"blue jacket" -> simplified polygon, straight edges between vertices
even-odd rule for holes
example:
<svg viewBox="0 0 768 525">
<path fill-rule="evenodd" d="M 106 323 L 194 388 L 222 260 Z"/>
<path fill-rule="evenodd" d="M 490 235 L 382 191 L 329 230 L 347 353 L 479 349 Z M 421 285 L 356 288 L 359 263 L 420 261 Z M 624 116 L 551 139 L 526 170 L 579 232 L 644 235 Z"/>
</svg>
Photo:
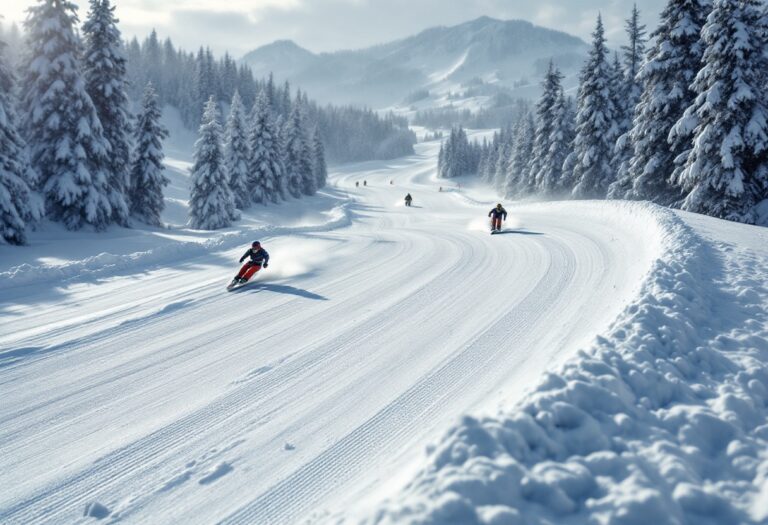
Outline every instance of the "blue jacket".
<svg viewBox="0 0 768 525">
<path fill-rule="evenodd" d="M 490 211 L 488 215 L 489 217 L 493 217 L 494 219 L 503 218 L 505 221 L 507 217 L 507 213 L 506 211 L 503 207 L 500 209 L 494 208 Z"/>
<path fill-rule="evenodd" d="M 251 257 L 251 264 L 257 264 L 259 265 L 268 264 L 269 259 L 269 255 L 267 251 L 261 248 L 255 251 L 250 247 L 240 259 L 241 264 L 246 258 Z"/>
</svg>

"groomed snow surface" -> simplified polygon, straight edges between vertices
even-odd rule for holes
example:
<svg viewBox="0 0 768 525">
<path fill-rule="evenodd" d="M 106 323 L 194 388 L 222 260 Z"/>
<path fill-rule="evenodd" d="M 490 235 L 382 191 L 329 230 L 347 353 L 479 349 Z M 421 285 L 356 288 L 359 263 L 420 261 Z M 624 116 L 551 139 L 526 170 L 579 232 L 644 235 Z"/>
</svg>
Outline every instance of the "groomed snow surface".
<svg viewBox="0 0 768 525">
<path fill-rule="evenodd" d="M 768 231 L 637 203 L 512 203 L 504 235 L 488 235 L 486 215 L 496 198 L 484 187 L 433 180 L 438 143 L 419 144 L 415 157 L 343 167 L 331 174 L 331 185 L 316 197 L 247 212 L 236 227 L 214 233 L 183 228 L 187 181 L 184 161 L 173 159 L 165 229 L 115 229 L 105 234 L 71 233 L 47 224 L 25 248 L 0 247 L 0 523 L 300 523 L 516 523 L 715 524 L 768 523 Z M 237 259 L 255 237 L 272 253 L 272 263 L 250 284 L 230 294 L 223 289 L 238 268 Z M 406 191 L 414 196 L 413 208 L 401 205 Z"/>
</svg>

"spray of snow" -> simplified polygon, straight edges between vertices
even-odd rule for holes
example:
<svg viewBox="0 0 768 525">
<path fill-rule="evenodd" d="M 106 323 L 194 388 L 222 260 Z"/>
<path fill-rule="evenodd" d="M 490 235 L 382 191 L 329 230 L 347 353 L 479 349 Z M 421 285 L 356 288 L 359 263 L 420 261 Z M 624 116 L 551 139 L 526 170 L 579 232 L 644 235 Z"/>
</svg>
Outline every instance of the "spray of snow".
<svg viewBox="0 0 768 525">
<path fill-rule="evenodd" d="M 470 231 L 478 231 L 487 232 L 490 228 L 490 218 L 482 218 L 478 217 L 470 221 L 467 225 L 466 229 Z M 518 229 L 522 227 L 522 224 L 520 220 L 514 216 L 508 215 L 507 219 L 503 224 L 503 229 L 509 230 L 512 229 Z"/>
</svg>

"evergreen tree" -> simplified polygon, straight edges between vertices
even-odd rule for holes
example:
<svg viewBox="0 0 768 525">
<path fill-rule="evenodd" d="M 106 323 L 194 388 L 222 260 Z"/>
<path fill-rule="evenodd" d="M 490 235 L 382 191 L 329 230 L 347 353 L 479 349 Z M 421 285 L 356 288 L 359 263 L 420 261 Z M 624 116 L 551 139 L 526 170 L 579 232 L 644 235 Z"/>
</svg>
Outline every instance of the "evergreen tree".
<svg viewBox="0 0 768 525">
<path fill-rule="evenodd" d="M 18 120 L 15 108 L 16 101 L 13 96 L 15 82 L 11 69 L 4 58 L 5 43 L 0 40 L 0 241 L 12 244 L 25 244 L 27 240 L 27 229 L 41 218 L 43 214 L 42 202 L 32 190 L 37 183 L 37 175 L 31 166 L 26 145 L 18 129 Z"/>
<path fill-rule="evenodd" d="M 286 124 L 285 133 L 286 168 L 289 193 L 296 198 L 302 195 L 312 196 L 316 193 L 317 187 L 312 168 L 312 163 L 309 146 L 299 103 L 296 103 Z"/>
<path fill-rule="evenodd" d="M 626 22 L 626 28 L 628 39 L 628 45 L 622 46 L 624 62 L 624 69 L 621 79 L 621 87 L 617 87 L 614 92 L 616 99 L 616 106 L 620 114 L 619 121 L 619 137 L 616 142 L 614 149 L 613 165 L 617 172 L 616 179 L 609 188 L 607 196 L 611 198 L 620 199 L 629 196 L 632 186 L 632 178 L 630 172 L 630 164 L 634 150 L 630 134 L 634 114 L 642 94 L 642 85 L 639 78 L 639 73 L 641 68 L 647 40 L 644 26 L 639 23 L 640 13 L 635 3 L 631 16 Z"/>
<path fill-rule="evenodd" d="M 674 168 L 674 161 L 689 148 L 689 142 L 684 140 L 668 142 L 670 131 L 694 100 L 695 95 L 689 88 L 699 68 L 703 52 L 700 33 L 710 6 L 709 0 L 670 0 L 661 15 L 660 25 L 651 35 L 653 44 L 638 75 L 643 87 L 643 92 L 635 113 L 635 117 L 630 137 L 633 154 L 629 164 L 629 175 L 632 181 L 632 190 L 628 193 L 618 192 L 617 197 L 651 200 L 661 204 L 671 204 L 680 198 L 680 191 L 670 183 Z"/>
<path fill-rule="evenodd" d="M 109 185 L 108 166 L 109 145 L 103 137 L 102 128 L 92 101 L 86 90 L 78 58 L 81 53 L 80 41 L 75 31 L 77 20 L 74 4 L 64 0 L 40 0 L 38 5 L 31 7 L 25 24 L 30 48 L 23 81 L 23 107 L 26 118 L 25 128 L 33 166 L 39 174 L 49 216 L 54 220 L 61 221 L 68 229 L 78 229 L 87 224 L 98 230 L 104 230 L 115 216 L 111 202 L 116 200 Z"/>
<path fill-rule="evenodd" d="M 315 125 L 312 134 L 313 171 L 318 188 L 324 188 L 327 182 L 327 167 L 325 159 L 324 147 L 320 135 L 318 127 Z"/>
<path fill-rule="evenodd" d="M 287 169 L 287 149 L 286 130 L 287 126 L 286 119 L 281 115 L 276 114 L 273 107 L 270 109 L 274 124 L 276 146 L 280 157 L 280 161 L 282 168 L 282 173 L 279 179 L 279 187 L 280 196 L 283 200 L 287 199 L 290 193 L 288 189 L 289 183 Z"/>
<path fill-rule="evenodd" d="M 498 194 L 505 194 L 507 190 L 507 181 L 511 162 L 515 147 L 515 134 L 511 128 L 509 128 L 501 135 L 498 154 L 496 160 L 496 164 L 494 168 L 493 183 L 494 188 Z"/>
<path fill-rule="evenodd" d="M 143 58 L 141 50 L 141 46 L 136 37 L 134 37 L 126 44 L 126 54 L 127 60 L 126 65 L 126 69 L 128 84 L 128 94 L 131 100 L 136 100 L 142 96 L 141 89 L 148 83 L 146 72 L 143 63 Z"/>
<path fill-rule="evenodd" d="M 162 76 L 163 78 L 163 66 L 162 57 L 163 53 L 157 33 L 154 28 L 143 43 L 142 48 L 143 64 L 148 82 L 151 82 L 154 87 L 163 86 Z M 166 102 L 165 97 L 161 96 L 160 99 L 161 103 Z"/>
<path fill-rule="evenodd" d="M 529 113 L 519 121 L 515 134 L 514 143 L 508 165 L 507 173 L 503 195 L 508 198 L 522 195 L 526 193 L 530 187 L 532 178 L 530 170 L 531 160 L 534 149 L 535 134 L 536 132 L 532 114 Z"/>
<path fill-rule="evenodd" d="M 136 144 L 130 179 L 131 184 L 129 193 L 130 211 L 133 216 L 145 223 L 157 226 L 161 226 L 161 214 L 165 205 L 163 197 L 163 187 L 169 184 L 169 180 L 164 174 L 162 142 L 168 135 L 168 131 L 160 124 L 161 114 L 158 105 L 158 98 L 150 81 L 146 86 L 142 103 L 142 109 L 138 116 L 136 127 L 134 134 Z"/>
<path fill-rule="evenodd" d="M 272 119 L 272 114 L 266 94 L 263 90 L 258 97 L 253 109 L 251 119 L 251 128 L 249 136 L 250 154 L 248 165 L 248 179 L 247 184 L 250 198 L 254 203 L 264 204 L 271 202 L 276 203 L 279 198 L 285 198 L 283 193 L 281 180 L 284 173 L 281 148 L 274 123 Z"/>
<path fill-rule="evenodd" d="M 540 189 L 544 194 L 551 195 L 566 188 L 566 181 L 563 174 L 563 166 L 568 155 L 572 148 L 575 132 L 574 133 L 575 118 L 571 105 L 561 88 L 555 101 L 552 113 L 554 118 L 549 140 L 549 149 L 545 152 L 541 170 L 543 176 L 539 184 Z"/>
<path fill-rule="evenodd" d="M 702 31 L 702 37 L 706 47 L 703 56 L 704 65 L 697 75 L 692 87 L 698 96 L 681 121 L 684 128 L 690 120 L 697 123 L 692 147 L 678 181 L 688 193 L 683 203 L 683 209 L 726 219 L 752 223 L 757 220 L 756 205 L 768 196 L 768 108 L 766 103 L 765 84 L 768 61 L 765 36 L 760 13 L 761 3 L 757 0 L 716 0 L 713 8 Z"/>
<path fill-rule="evenodd" d="M 217 104 L 212 94 L 205 106 L 199 133 L 200 137 L 195 143 L 194 162 L 191 172 L 192 186 L 190 196 L 190 224 L 191 228 L 212 230 L 227 227 L 237 218 L 233 194 L 229 187 L 229 178 L 227 174 L 222 149 L 222 130 L 218 120 Z"/>
<path fill-rule="evenodd" d="M 200 46 L 195 60 L 194 95 L 194 104 L 196 116 L 196 120 L 200 121 L 200 108 L 204 108 L 209 98 L 216 95 L 215 83 L 213 77 L 212 64 L 210 60 L 210 53 Z"/>
<path fill-rule="evenodd" d="M 129 186 L 131 117 L 127 92 L 126 59 L 122 51 L 121 37 L 116 25 L 118 21 L 114 15 L 114 8 L 108 0 L 91 0 L 89 16 L 83 27 L 85 38 L 85 55 L 84 62 L 86 89 L 92 100 L 102 127 L 104 137 L 109 145 L 109 153 L 107 161 L 109 196 L 114 221 L 120 224 L 127 225 L 129 210 L 126 200 Z"/>
<path fill-rule="evenodd" d="M 552 134 L 555 124 L 555 106 L 562 90 L 561 83 L 563 76 L 550 60 L 549 68 L 542 85 L 542 94 L 536 106 L 536 127 L 533 151 L 530 160 L 528 187 L 521 189 L 530 193 L 544 188 L 544 179 L 550 179 L 551 175 L 544 171 L 545 160 L 552 146 L 551 142 Z"/>
<path fill-rule="evenodd" d="M 616 175 L 612 184 L 618 179 L 623 164 L 626 172 L 627 165 L 626 164 L 631 156 L 631 151 L 628 147 L 629 141 L 625 138 L 631 128 L 631 114 L 627 104 L 628 88 L 623 67 L 619 59 L 618 53 L 615 53 L 614 60 L 610 71 L 611 75 L 610 87 L 613 106 L 616 110 L 614 119 L 615 125 L 615 135 L 617 139 L 614 145 L 611 153 L 612 157 L 611 165 Z"/>
<path fill-rule="evenodd" d="M 611 165 L 613 148 L 617 136 L 616 117 L 611 86 L 612 69 L 608 61 L 602 18 L 598 17 L 596 30 L 593 34 L 592 48 L 581 75 L 578 99 L 578 111 L 576 119 L 576 137 L 574 143 L 575 162 L 573 175 L 576 185 L 573 189 L 573 195 L 580 198 L 600 198 L 605 196 L 609 186 L 615 178 L 615 173 Z"/>
<path fill-rule="evenodd" d="M 244 120 L 242 103 L 239 93 L 235 90 L 230 107 L 230 112 L 227 123 L 225 146 L 225 162 L 229 176 L 229 185 L 234 195 L 236 208 L 245 209 L 250 205 L 250 201 L 248 185 L 248 178 L 249 174 L 248 163 L 251 156 L 248 141 L 248 134 Z"/>
<path fill-rule="evenodd" d="M 638 76 L 643 63 L 647 42 L 646 27 L 640 23 L 640 13 L 635 3 L 631 16 L 625 23 L 628 39 L 628 44 L 622 47 L 624 63 L 624 72 L 625 84 L 623 97 L 624 105 L 622 109 L 625 113 L 625 118 L 631 121 L 636 106 L 639 102 L 642 92 L 642 85 Z"/>
</svg>

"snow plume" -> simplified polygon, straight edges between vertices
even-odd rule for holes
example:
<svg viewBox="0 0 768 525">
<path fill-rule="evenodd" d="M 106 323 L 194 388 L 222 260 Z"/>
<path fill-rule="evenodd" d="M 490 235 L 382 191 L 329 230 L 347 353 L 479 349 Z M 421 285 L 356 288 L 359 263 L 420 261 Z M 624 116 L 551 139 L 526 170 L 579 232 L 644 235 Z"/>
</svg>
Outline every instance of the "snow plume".
<svg viewBox="0 0 768 525">
<path fill-rule="evenodd" d="M 486 232 L 490 230 L 490 219 L 477 218 L 470 221 L 467 225 L 467 230 L 474 231 L 479 231 Z M 507 220 L 503 224 L 503 229 L 507 230 L 521 228 L 522 224 L 520 220 L 511 215 L 508 215 Z"/>
<path fill-rule="evenodd" d="M 154 265 L 162 266 L 183 258 L 189 258 L 209 253 L 216 250 L 233 249 L 246 245 L 256 236 L 263 240 L 287 234 L 330 231 L 351 225 L 351 217 L 346 203 L 332 208 L 327 214 L 327 219 L 321 223 L 290 227 L 281 227 L 269 226 L 233 232 L 201 242 L 176 241 L 168 243 L 150 250 L 137 252 L 127 255 L 118 255 L 105 252 L 96 256 L 58 266 L 22 264 L 0 272 L 0 291 L 33 283 L 45 279 L 65 283 L 92 278 L 111 277 L 118 273 L 134 271 L 138 268 Z M 269 267 L 270 275 L 290 276 L 305 273 L 310 266 L 291 262 L 287 262 L 288 269 L 272 273 L 273 267 Z M 293 249 L 291 255 L 284 257 L 278 252 L 270 254 L 274 262 L 280 261 L 280 267 L 284 261 L 295 261 Z M 318 261 L 316 254 L 313 260 Z"/>
<path fill-rule="evenodd" d="M 510 413 L 494 418 L 465 417 L 429 453 L 428 466 L 392 501 L 385 504 L 365 521 L 378 524 L 401 523 L 633 523 L 764 523 L 768 514 L 765 499 L 768 470 L 768 426 L 766 422 L 768 391 L 768 317 L 765 310 L 768 293 L 760 268 L 766 261 L 730 245 L 714 247 L 672 212 L 645 203 L 631 206 L 626 220 L 646 230 L 655 224 L 648 241 L 659 243 L 659 256 L 643 284 L 638 299 L 626 308 L 606 337 L 598 338 L 591 348 L 549 375 Z"/>
</svg>

